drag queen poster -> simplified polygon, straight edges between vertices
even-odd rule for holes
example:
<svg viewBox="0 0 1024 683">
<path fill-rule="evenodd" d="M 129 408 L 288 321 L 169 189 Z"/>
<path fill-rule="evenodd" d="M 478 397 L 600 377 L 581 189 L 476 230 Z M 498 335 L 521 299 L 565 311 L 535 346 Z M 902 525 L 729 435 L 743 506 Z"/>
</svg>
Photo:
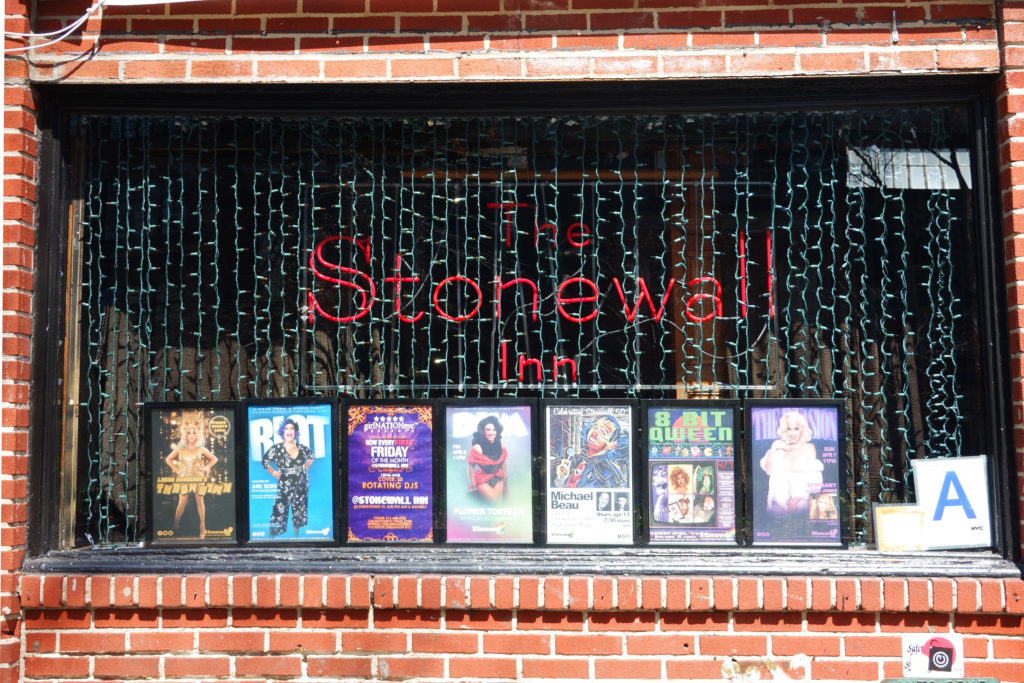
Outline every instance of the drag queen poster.
<svg viewBox="0 0 1024 683">
<path fill-rule="evenodd" d="M 233 404 L 196 403 L 192 404 L 147 404 L 146 409 L 146 437 L 150 467 L 150 520 L 147 530 L 149 543 L 157 545 L 184 544 L 232 544 L 237 541 L 235 460 L 237 456 L 236 410 Z"/>
<path fill-rule="evenodd" d="M 752 514 L 752 545 L 803 545 L 844 546 L 842 495 L 845 491 L 843 480 L 845 466 L 841 459 L 844 452 L 844 404 L 837 400 L 746 401 L 748 474 L 751 483 L 748 503 Z"/>
<path fill-rule="evenodd" d="M 286 541 L 333 542 L 335 538 L 335 496 L 336 464 L 334 402 L 327 401 L 306 403 L 254 402 L 246 405 L 248 440 L 248 526 L 250 542 Z"/>
<path fill-rule="evenodd" d="M 348 542 L 433 542 L 433 490 L 432 459 L 433 409 L 427 404 L 353 404 L 346 405 L 345 447 L 348 476 Z"/>
<path fill-rule="evenodd" d="M 548 465 L 546 474 L 547 528 L 547 542 L 555 544 L 591 544 L 620 545 L 633 543 L 633 517 L 634 513 L 632 468 L 633 450 L 633 408 L 629 405 L 599 405 L 550 403 L 545 406 L 545 441 Z"/>
<path fill-rule="evenodd" d="M 533 449 L 533 404 L 445 404 L 445 444 L 447 541 L 458 543 L 533 543 L 532 505 L 533 487 L 531 464 Z"/>
</svg>

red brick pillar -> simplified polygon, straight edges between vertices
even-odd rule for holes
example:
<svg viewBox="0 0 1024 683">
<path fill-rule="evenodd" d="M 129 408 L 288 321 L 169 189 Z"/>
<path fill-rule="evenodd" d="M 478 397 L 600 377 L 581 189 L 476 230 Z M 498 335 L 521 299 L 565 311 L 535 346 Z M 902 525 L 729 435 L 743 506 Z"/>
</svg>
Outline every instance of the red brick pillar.
<svg viewBox="0 0 1024 683">
<path fill-rule="evenodd" d="M 25 549 L 28 446 L 29 361 L 35 204 L 36 152 L 36 107 L 28 82 L 28 66 L 24 51 L 5 54 L 4 118 L 2 272 L 2 349 L 0 353 L 0 412 L 2 419 L 0 426 L 0 680 L 18 680 L 20 671 L 20 634 L 21 612 L 19 593 L 20 570 Z M 5 31 L 29 32 L 29 0 L 7 0 Z M 23 39 L 7 39 L 5 49 L 25 45 Z"/>
<path fill-rule="evenodd" d="M 998 86 L 1000 184 L 1002 196 L 1003 229 L 1009 306 L 1008 313 L 1014 429 L 1014 441 L 1016 449 L 1016 485 L 1022 520 L 1024 520 L 1024 2 L 1012 1 L 999 4 L 1003 74 Z M 1024 548 L 1024 526 L 1018 538 Z"/>
</svg>

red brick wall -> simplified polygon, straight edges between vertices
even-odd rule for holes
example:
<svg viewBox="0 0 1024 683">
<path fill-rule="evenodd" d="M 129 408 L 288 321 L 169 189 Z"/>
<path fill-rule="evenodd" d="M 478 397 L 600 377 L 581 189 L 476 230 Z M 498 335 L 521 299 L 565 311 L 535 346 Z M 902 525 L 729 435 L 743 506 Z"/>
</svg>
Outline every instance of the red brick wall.
<svg viewBox="0 0 1024 683">
<path fill-rule="evenodd" d="M 7 57 L 5 91 L 3 260 L 2 445 L 0 452 L 0 679 L 275 678 L 407 677 L 468 678 L 723 678 L 722 665 L 734 657 L 743 667 L 767 660 L 785 665 L 806 654 L 814 678 L 870 680 L 899 675 L 899 633 L 934 631 L 964 633 L 968 675 L 1024 682 L 1024 583 L 1018 580 L 635 577 L 241 576 L 19 576 L 25 541 L 28 434 L 30 307 L 34 257 L 36 146 L 35 105 L 28 84 L 34 82 L 375 82 L 786 77 L 995 72 L 1006 66 L 998 97 L 1017 454 L 1018 495 L 1024 501 L 1024 287 L 1024 135 L 1024 2 L 1003 2 L 1001 37 L 992 2 L 918 2 L 882 3 L 739 0 L 396 0 L 205 0 L 201 2 L 107 10 L 59 45 Z M 38 0 L 34 30 L 53 31 L 84 13 L 88 0 Z M 27 31 L 28 0 L 6 0 L 7 30 Z"/>
</svg>

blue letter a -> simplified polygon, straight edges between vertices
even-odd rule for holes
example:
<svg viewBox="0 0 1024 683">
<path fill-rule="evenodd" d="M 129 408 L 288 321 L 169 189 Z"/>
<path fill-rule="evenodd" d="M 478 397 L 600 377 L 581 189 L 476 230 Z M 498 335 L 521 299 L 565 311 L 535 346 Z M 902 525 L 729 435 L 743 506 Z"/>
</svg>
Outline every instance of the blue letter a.
<svg viewBox="0 0 1024 683">
<path fill-rule="evenodd" d="M 941 520 L 946 507 L 962 507 L 968 519 L 975 519 L 976 515 L 973 510 L 967 498 L 967 496 L 956 474 L 952 471 L 946 472 L 942 488 L 936 507 L 933 521 L 937 521 Z M 956 498 L 949 497 L 951 489 L 955 490 Z"/>
</svg>

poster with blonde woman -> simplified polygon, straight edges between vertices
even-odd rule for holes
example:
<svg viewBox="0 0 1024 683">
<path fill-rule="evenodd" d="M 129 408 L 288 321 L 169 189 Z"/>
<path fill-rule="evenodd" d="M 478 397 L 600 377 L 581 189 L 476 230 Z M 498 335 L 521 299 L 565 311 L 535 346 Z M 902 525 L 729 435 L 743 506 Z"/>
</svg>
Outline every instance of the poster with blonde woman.
<svg viewBox="0 0 1024 683">
<path fill-rule="evenodd" d="M 752 519 L 751 543 L 755 545 L 813 545 L 844 546 L 842 503 L 844 493 L 842 457 L 844 453 L 844 407 L 841 401 L 792 400 L 788 401 L 747 401 L 746 406 L 750 495 L 748 503 Z"/>
<path fill-rule="evenodd" d="M 237 515 L 235 465 L 236 457 L 236 409 L 232 404 L 150 404 L 145 407 L 146 443 L 150 470 L 148 542 L 155 545 L 166 544 L 187 545 L 237 543 Z"/>
</svg>

